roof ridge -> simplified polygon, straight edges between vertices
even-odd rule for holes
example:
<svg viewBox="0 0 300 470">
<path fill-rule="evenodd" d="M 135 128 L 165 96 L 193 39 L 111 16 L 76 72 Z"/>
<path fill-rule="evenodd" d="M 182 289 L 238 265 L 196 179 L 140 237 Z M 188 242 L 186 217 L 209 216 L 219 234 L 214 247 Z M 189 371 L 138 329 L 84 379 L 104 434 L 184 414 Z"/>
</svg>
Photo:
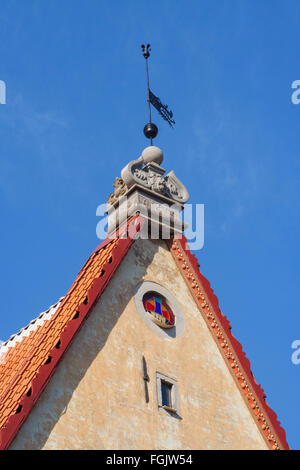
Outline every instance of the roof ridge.
<svg viewBox="0 0 300 470">
<path fill-rule="evenodd" d="M 29 322 L 26 326 L 21 328 L 18 332 L 10 336 L 7 340 L 0 343 L 0 354 L 3 353 L 2 348 L 8 347 L 12 347 L 14 346 L 9 346 L 9 343 L 13 341 L 16 337 L 20 336 L 22 333 L 30 328 L 30 326 L 36 324 L 37 321 L 41 319 L 48 314 L 52 310 L 59 306 L 64 297 L 61 297 L 57 302 L 53 304 L 46 310 L 42 312 L 35 318 Z M 44 321 L 48 319 L 49 318 L 45 318 Z"/>
</svg>

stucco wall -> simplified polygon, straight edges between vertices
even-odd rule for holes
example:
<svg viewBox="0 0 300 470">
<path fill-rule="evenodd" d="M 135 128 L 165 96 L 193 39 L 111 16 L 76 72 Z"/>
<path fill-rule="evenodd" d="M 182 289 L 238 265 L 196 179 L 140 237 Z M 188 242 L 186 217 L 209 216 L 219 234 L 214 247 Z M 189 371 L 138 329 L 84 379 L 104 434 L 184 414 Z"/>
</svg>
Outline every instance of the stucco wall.
<svg viewBox="0 0 300 470">
<path fill-rule="evenodd" d="M 11 445 L 11 449 L 239 449 L 265 449 L 266 445 L 201 315 L 198 310 L 188 289 L 163 241 L 137 240 L 127 254 L 112 280 L 60 364 L 50 382 Z M 175 296 L 184 313 L 185 331 L 179 338 L 162 337 L 153 332 L 137 312 L 133 298 L 134 291 L 138 283 L 143 279 L 161 284 Z M 155 375 L 157 371 L 178 381 L 181 420 L 158 407 Z M 142 356 L 146 359 L 150 380 L 148 384 L 149 402 L 146 404 L 142 365 Z"/>
</svg>

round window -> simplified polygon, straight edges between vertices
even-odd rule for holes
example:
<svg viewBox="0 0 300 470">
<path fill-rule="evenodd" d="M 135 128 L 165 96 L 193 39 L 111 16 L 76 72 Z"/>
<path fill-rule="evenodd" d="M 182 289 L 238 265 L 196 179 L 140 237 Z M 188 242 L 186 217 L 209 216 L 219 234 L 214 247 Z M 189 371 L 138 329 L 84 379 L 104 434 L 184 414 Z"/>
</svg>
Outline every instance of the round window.
<svg viewBox="0 0 300 470">
<path fill-rule="evenodd" d="M 155 292 L 147 292 L 143 297 L 143 303 L 145 311 L 148 313 L 152 321 L 158 325 L 163 328 L 170 328 L 174 327 L 175 323 L 175 317 L 171 309 L 165 299 L 162 295 Z"/>
<path fill-rule="evenodd" d="M 140 316 L 150 329 L 163 338 L 176 338 L 182 335 L 184 331 L 184 314 L 178 302 L 169 290 L 155 282 L 147 281 L 142 281 L 136 287 L 134 297 L 135 305 Z"/>
</svg>

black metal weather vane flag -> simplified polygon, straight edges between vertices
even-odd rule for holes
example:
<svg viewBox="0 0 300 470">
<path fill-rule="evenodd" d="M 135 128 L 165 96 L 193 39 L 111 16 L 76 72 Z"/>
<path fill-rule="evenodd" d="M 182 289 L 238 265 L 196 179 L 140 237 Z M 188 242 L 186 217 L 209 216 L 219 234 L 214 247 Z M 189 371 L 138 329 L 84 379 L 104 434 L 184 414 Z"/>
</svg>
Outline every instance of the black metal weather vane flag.
<svg viewBox="0 0 300 470">
<path fill-rule="evenodd" d="M 168 105 L 163 105 L 160 99 L 150 90 L 149 89 L 150 98 L 150 102 L 158 111 L 164 120 L 166 120 L 172 128 L 175 123 L 175 122 L 173 118 L 173 113 L 172 111 L 168 109 Z"/>
<path fill-rule="evenodd" d="M 173 113 L 169 108 L 168 110 L 168 105 L 164 105 L 158 97 L 150 90 L 149 81 L 148 58 L 150 57 L 151 45 L 147 44 L 145 47 L 144 43 L 141 47 L 142 49 L 143 55 L 146 61 L 147 86 L 147 98 L 149 113 L 149 122 L 144 128 L 144 133 L 146 137 L 150 139 L 151 146 L 152 144 L 152 139 L 156 137 L 158 130 L 157 126 L 151 121 L 151 104 L 159 113 L 164 120 L 168 122 L 168 123 L 172 128 L 176 121 L 173 118 Z"/>
</svg>

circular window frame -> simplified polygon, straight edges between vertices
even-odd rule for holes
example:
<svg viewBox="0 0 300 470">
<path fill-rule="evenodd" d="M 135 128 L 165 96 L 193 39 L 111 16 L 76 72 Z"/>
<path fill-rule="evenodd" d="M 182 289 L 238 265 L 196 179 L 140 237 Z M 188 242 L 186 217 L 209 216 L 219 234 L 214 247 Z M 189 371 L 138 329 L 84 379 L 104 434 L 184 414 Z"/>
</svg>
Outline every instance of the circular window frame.
<svg viewBox="0 0 300 470">
<path fill-rule="evenodd" d="M 154 282 L 149 281 L 145 281 L 138 284 L 135 290 L 134 297 L 136 308 L 140 316 L 150 329 L 161 337 L 164 338 L 175 338 L 179 337 L 183 334 L 185 325 L 184 318 L 184 314 L 176 298 L 164 287 Z M 150 293 L 156 293 L 163 297 L 171 309 L 175 317 L 175 325 L 170 328 L 163 328 L 155 323 L 147 312 L 144 307 L 143 299 L 145 294 Z"/>
<path fill-rule="evenodd" d="M 162 328 L 166 329 L 173 328 L 176 324 L 176 318 L 165 297 L 159 293 L 157 291 L 149 291 L 144 294 L 143 298 L 143 302 L 144 308 L 149 315 L 151 320 L 155 323 Z M 145 304 L 146 301 L 153 297 L 157 297 L 161 299 L 163 307 L 164 306 L 169 312 L 170 310 L 174 320 L 172 324 L 168 323 L 163 324 L 162 321 L 161 317 L 163 317 L 162 313 L 159 318 L 154 314 L 146 309 Z"/>
</svg>

